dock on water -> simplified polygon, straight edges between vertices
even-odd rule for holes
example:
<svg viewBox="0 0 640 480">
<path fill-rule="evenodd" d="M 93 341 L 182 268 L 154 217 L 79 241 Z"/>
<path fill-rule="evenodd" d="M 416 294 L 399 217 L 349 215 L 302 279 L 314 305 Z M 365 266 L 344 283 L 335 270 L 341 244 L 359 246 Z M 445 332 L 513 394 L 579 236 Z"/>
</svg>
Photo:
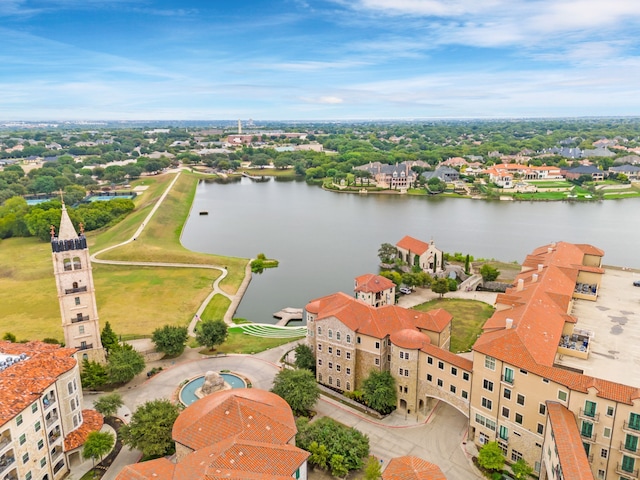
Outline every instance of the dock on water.
<svg viewBox="0 0 640 480">
<path fill-rule="evenodd" d="M 275 325 L 282 326 L 286 326 L 290 321 L 297 320 L 302 320 L 303 316 L 303 309 L 299 308 L 287 307 L 273 314 L 273 317 L 280 319 Z"/>
</svg>

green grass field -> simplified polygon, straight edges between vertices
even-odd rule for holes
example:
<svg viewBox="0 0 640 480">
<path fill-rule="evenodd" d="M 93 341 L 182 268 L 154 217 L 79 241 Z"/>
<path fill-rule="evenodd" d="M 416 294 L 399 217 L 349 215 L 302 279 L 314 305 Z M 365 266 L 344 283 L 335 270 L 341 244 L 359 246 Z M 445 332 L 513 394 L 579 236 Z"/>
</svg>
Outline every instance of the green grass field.
<svg viewBox="0 0 640 480">
<path fill-rule="evenodd" d="M 187 325 L 201 303 L 209 293 L 213 282 L 221 273 L 213 269 L 116 266 L 93 264 L 93 272 L 101 326 L 108 320 L 117 334 L 134 335 L 150 334 L 156 327 L 166 324 Z M 52 265 L 50 244 L 33 238 L 14 238 L 0 241 L 0 335 L 11 331 L 20 341 L 50 337 L 62 340 L 61 320 Z M 187 217 L 199 176 L 184 172 L 140 239 L 124 247 L 112 250 L 105 257 L 121 260 L 197 263 L 226 266 L 229 274 L 220 285 L 226 293 L 234 294 L 243 280 L 247 260 L 190 252 L 179 243 L 180 232 Z M 137 182 L 149 185 L 148 189 L 135 199 L 136 209 L 125 219 L 113 227 L 88 234 L 90 248 L 92 253 L 130 238 L 174 176 L 169 174 L 145 178 Z M 222 300 L 216 297 L 206 311 L 218 316 L 228 300 L 219 295 Z"/>
<path fill-rule="evenodd" d="M 452 325 L 452 337 L 450 351 L 456 353 L 469 351 L 475 342 L 478 336 L 481 332 L 482 326 L 494 311 L 493 307 L 485 303 L 473 300 L 459 299 L 450 299 L 445 298 L 433 300 L 413 308 L 420 311 L 426 311 L 434 309 L 441 308 L 448 312 L 453 316 Z"/>
<path fill-rule="evenodd" d="M 238 353 L 247 354 L 258 353 L 296 340 L 304 337 L 290 338 L 271 338 L 248 335 L 240 331 L 230 328 L 228 337 L 226 341 L 223 345 L 219 346 L 212 352 L 205 348 L 199 352 L 202 354 L 209 355 L 214 355 L 220 353 Z"/>
</svg>

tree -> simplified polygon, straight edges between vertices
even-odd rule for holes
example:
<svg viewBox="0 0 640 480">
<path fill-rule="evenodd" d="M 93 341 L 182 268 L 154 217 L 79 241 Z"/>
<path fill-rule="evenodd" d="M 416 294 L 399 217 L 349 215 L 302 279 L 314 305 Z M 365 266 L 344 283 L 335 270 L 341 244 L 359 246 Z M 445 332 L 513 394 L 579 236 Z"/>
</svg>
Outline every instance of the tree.
<svg viewBox="0 0 640 480">
<path fill-rule="evenodd" d="M 295 364 L 296 368 L 301 369 L 306 369 L 315 372 L 316 364 L 316 360 L 312 349 L 306 344 L 302 344 L 297 345 L 295 349 Z"/>
<path fill-rule="evenodd" d="M 334 477 L 345 478 L 349 472 L 349 470 L 346 465 L 344 456 L 339 454 L 333 454 L 330 460 L 331 473 Z"/>
<path fill-rule="evenodd" d="M 444 294 L 448 292 L 449 290 L 449 282 L 447 278 L 438 278 L 431 284 L 431 288 L 434 293 L 438 293 L 440 296 L 440 298 L 443 298 Z"/>
<path fill-rule="evenodd" d="M 131 449 L 139 449 L 146 457 L 159 457 L 173 453 L 175 447 L 171 436 L 173 425 L 179 414 L 178 406 L 165 399 L 160 399 L 147 402 L 140 406 L 132 416 L 130 424 L 122 426 L 119 431 L 124 444 L 128 445 Z"/>
<path fill-rule="evenodd" d="M 218 345 L 223 344 L 228 335 L 228 328 L 226 324 L 223 320 L 205 320 L 200 322 L 196 331 L 196 339 L 199 344 L 208 347 L 211 351 Z"/>
<path fill-rule="evenodd" d="M 87 359 L 83 359 L 81 375 L 81 383 L 84 388 L 91 390 L 97 389 L 108 383 L 109 378 L 104 366 L 94 361 L 90 361 Z"/>
<path fill-rule="evenodd" d="M 364 400 L 369 407 L 383 414 L 391 413 L 396 407 L 396 389 L 395 380 L 389 371 L 381 372 L 372 370 L 369 375 L 364 381 L 362 387 Z"/>
<path fill-rule="evenodd" d="M 107 361 L 107 365 L 106 369 L 110 383 L 117 384 L 129 382 L 131 380 L 144 369 L 145 365 L 144 359 L 139 353 L 132 349 L 126 348 L 118 348 L 110 353 Z"/>
<path fill-rule="evenodd" d="M 293 370 L 287 369 L 283 369 L 276 375 L 271 391 L 284 399 L 289 405 L 295 415 L 304 415 L 312 408 L 319 396 L 319 390 L 314 375 L 311 371 L 303 369 L 297 369 Z"/>
<path fill-rule="evenodd" d="M 15 335 L 13 333 L 9 332 L 5 332 L 5 333 L 2 338 L 3 340 L 8 341 L 14 343 L 16 343 L 17 340 Z"/>
<path fill-rule="evenodd" d="M 304 419 L 305 421 L 296 422 L 298 429 L 298 434 L 296 437 L 296 445 L 305 450 L 310 451 L 310 446 L 312 442 L 316 442 L 320 446 L 324 445 L 327 450 L 329 459 L 336 455 L 343 455 L 345 464 L 348 470 L 356 470 L 362 467 L 363 459 L 369 455 L 369 441 L 368 437 L 357 430 L 343 425 L 328 417 L 323 417 L 311 423 Z"/>
<path fill-rule="evenodd" d="M 101 333 L 101 342 L 107 353 L 108 353 L 113 349 L 119 346 L 118 338 L 116 334 L 112 329 L 109 321 L 106 321 L 105 325 Z"/>
<path fill-rule="evenodd" d="M 493 281 L 497 279 L 500 273 L 498 269 L 488 264 L 484 264 L 481 268 L 480 273 L 482 275 L 483 281 Z"/>
<path fill-rule="evenodd" d="M 511 465 L 511 469 L 514 476 L 516 480 L 522 480 L 527 478 L 533 474 L 533 468 L 527 464 L 524 459 L 519 459 L 518 461 Z"/>
<path fill-rule="evenodd" d="M 112 433 L 107 432 L 93 431 L 88 434 L 82 453 L 83 458 L 87 459 L 91 458 L 93 461 L 93 465 L 95 468 L 95 461 L 99 458 L 101 462 L 103 456 L 110 452 L 115 443 L 115 439 Z"/>
<path fill-rule="evenodd" d="M 176 326 L 166 325 L 161 328 L 154 330 L 152 334 L 152 339 L 156 346 L 157 350 L 166 354 L 172 357 L 178 356 L 183 353 L 188 336 L 188 331 L 187 327 L 181 326 Z"/>
<path fill-rule="evenodd" d="M 397 249 L 394 245 L 387 243 L 383 243 L 378 251 L 378 256 L 381 262 L 387 264 L 392 263 L 397 255 Z"/>
<path fill-rule="evenodd" d="M 381 465 L 377 458 L 373 456 L 369 456 L 366 464 L 364 474 L 365 472 L 365 480 L 379 480 L 382 475 L 381 469 Z"/>
<path fill-rule="evenodd" d="M 308 448 L 310 453 L 309 462 L 310 463 L 321 468 L 326 468 L 328 460 L 328 451 L 325 445 L 319 445 L 316 441 L 312 441 Z"/>
<path fill-rule="evenodd" d="M 108 394 L 101 397 L 94 402 L 94 408 L 100 413 L 104 416 L 112 416 L 116 414 L 119 408 L 123 405 L 123 401 L 121 395 L 118 393 L 111 393 L 113 394 Z"/>
<path fill-rule="evenodd" d="M 465 258 L 465 264 L 464 268 L 465 274 L 469 275 L 470 273 L 470 256 L 468 253 Z"/>
<path fill-rule="evenodd" d="M 497 442 L 493 441 L 485 444 L 479 451 L 478 458 L 478 464 L 483 468 L 489 471 L 500 471 L 504 466 L 505 458 Z"/>
</svg>

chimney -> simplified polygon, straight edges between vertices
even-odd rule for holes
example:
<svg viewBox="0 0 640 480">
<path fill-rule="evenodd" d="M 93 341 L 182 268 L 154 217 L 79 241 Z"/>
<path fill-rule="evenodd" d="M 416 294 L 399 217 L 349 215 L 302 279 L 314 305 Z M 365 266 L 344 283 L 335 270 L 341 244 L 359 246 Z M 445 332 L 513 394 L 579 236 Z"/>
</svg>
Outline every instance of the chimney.
<svg viewBox="0 0 640 480">
<path fill-rule="evenodd" d="M 537 282 L 538 278 L 538 274 L 533 274 L 532 277 L 532 283 L 533 283 Z"/>
<path fill-rule="evenodd" d="M 505 324 L 505 328 L 507 329 L 511 329 L 513 325 L 513 319 L 511 318 L 506 318 Z"/>
<path fill-rule="evenodd" d="M 550 255 L 552 253 L 553 249 L 552 247 L 548 247 L 547 251 Z"/>
<path fill-rule="evenodd" d="M 524 280 L 522 279 L 518 279 L 517 286 L 517 291 L 522 291 L 524 287 Z"/>
<path fill-rule="evenodd" d="M 542 264 L 538 264 L 538 272 L 542 272 L 543 270 L 544 265 Z"/>
</svg>

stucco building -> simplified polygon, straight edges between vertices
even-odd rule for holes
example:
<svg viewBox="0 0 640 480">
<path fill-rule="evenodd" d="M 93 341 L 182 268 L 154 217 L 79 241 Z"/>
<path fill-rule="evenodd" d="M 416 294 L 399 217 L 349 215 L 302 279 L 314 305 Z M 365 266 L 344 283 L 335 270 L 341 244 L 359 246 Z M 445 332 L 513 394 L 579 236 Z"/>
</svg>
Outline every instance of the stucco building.
<svg viewBox="0 0 640 480">
<path fill-rule="evenodd" d="M 427 243 L 409 236 L 404 236 L 396 245 L 399 259 L 410 266 L 418 266 L 424 271 L 430 273 L 436 273 L 442 271 L 443 265 L 443 252 L 436 247 L 433 241 Z"/>
<path fill-rule="evenodd" d="M 388 306 L 377 308 L 343 294 L 336 294 L 314 300 L 306 306 L 309 343 L 315 350 L 318 382 L 343 391 L 355 389 L 372 369 L 392 372 L 398 389 L 398 409 L 407 414 L 426 415 L 434 401 L 445 401 L 466 416 L 469 422 L 468 439 L 480 447 L 490 441 L 497 441 L 509 462 L 525 459 L 540 478 L 633 480 L 639 478 L 640 398 L 640 351 L 636 348 L 640 334 L 640 312 L 633 300 L 632 274 L 623 270 L 605 270 L 602 266 L 603 251 L 590 245 L 559 242 L 540 247 L 527 256 L 512 288 L 497 296 L 495 313 L 486 323 L 471 352 L 458 355 L 448 352 L 451 318 L 446 312 L 430 312 L 433 321 L 428 323 L 424 313 Z M 630 295 L 622 293 L 628 287 Z"/>
<path fill-rule="evenodd" d="M 290 407 L 282 398 L 270 392 L 257 389 L 233 389 L 214 393 L 195 402 L 181 412 L 173 427 L 172 436 L 176 444 L 176 456 L 172 459 L 162 458 L 128 466 L 117 476 L 117 480 L 174 480 L 260 479 L 287 480 L 292 478 L 307 480 L 307 460 L 309 453 L 295 446 L 296 425 Z"/>
<path fill-rule="evenodd" d="M 57 480 L 67 475 L 70 465 L 80 461 L 81 448 L 90 432 L 101 429 L 103 423 L 102 416 L 93 410 L 81 410 L 82 396 L 78 364 L 74 356 L 77 350 L 39 342 L 19 343 L 0 341 L 0 477 L 4 480 Z"/>
</svg>

